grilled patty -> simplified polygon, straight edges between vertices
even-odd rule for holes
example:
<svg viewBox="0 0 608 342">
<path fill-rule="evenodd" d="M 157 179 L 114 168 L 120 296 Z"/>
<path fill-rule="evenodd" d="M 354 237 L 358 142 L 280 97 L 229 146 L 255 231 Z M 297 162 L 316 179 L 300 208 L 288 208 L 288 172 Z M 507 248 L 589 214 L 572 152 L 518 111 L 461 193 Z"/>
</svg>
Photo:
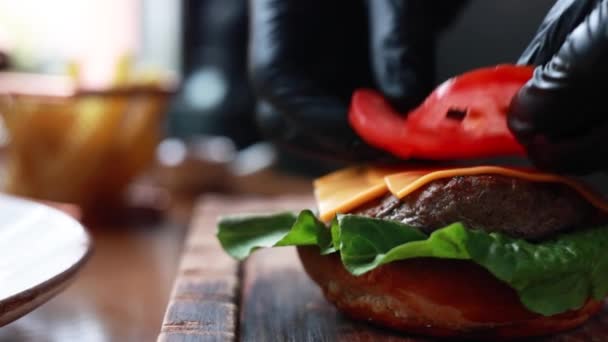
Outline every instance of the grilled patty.
<svg viewBox="0 0 608 342">
<path fill-rule="evenodd" d="M 512 237 L 533 240 L 537 240 L 550 237 L 555 234 L 579 227 L 584 227 L 607 220 L 577 192 L 563 184 L 534 182 L 498 175 L 477 175 L 475 176 L 461 176 L 433 181 L 422 188 L 400 200 L 391 195 L 386 196 L 357 209 L 354 213 L 383 219 L 399 221 L 418 228 L 428 233 L 455 222 L 461 222 L 470 228 L 493 232 L 500 232 Z"/>
</svg>

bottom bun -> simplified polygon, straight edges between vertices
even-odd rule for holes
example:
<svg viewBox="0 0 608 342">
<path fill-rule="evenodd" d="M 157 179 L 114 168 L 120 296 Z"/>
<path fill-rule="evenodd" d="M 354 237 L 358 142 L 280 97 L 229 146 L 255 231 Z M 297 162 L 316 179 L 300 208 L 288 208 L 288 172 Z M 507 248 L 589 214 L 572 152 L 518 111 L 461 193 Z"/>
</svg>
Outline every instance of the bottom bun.
<svg viewBox="0 0 608 342">
<path fill-rule="evenodd" d="M 353 276 L 344 268 L 338 255 L 321 256 L 316 247 L 298 247 L 299 256 L 307 273 L 322 289 L 325 297 L 344 313 L 352 318 L 407 332 L 440 337 L 462 337 L 476 339 L 501 339 L 547 335 L 577 327 L 601 309 L 601 302 L 591 300 L 580 309 L 548 317 L 531 312 L 522 305 L 514 290 L 500 281 L 480 266 L 469 261 L 428 258 L 421 258 L 394 262 L 380 267 L 360 276 Z"/>
</svg>

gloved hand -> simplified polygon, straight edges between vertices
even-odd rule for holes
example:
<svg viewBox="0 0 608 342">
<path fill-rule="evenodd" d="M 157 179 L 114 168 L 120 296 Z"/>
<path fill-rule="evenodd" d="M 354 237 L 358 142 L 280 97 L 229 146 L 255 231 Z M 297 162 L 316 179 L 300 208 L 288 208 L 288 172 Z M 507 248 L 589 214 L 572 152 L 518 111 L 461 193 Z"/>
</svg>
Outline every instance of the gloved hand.
<svg viewBox="0 0 608 342">
<path fill-rule="evenodd" d="M 263 132 L 273 140 L 293 148 L 333 159 L 352 160 L 388 160 L 390 156 L 363 143 L 347 124 L 347 110 L 354 89 L 364 87 L 378 88 L 400 111 L 406 111 L 422 101 L 434 84 L 435 39 L 439 30 L 447 24 L 464 1 L 392 0 L 331 0 L 251 0 L 250 5 L 250 70 L 253 86 L 260 100 L 257 116 Z"/>
<path fill-rule="evenodd" d="M 11 68 L 10 61 L 9 55 L 0 50 L 0 70 L 3 70 Z"/>
<path fill-rule="evenodd" d="M 519 63 L 538 65 L 532 78 L 519 92 L 512 101 L 508 118 L 509 127 L 518 139 L 527 149 L 529 156 L 539 167 L 561 172 L 586 173 L 599 170 L 605 170 L 608 165 L 608 111 L 606 107 L 606 93 L 608 78 L 608 0 L 559 0 L 547 15 L 536 36 L 520 58 Z"/>
</svg>

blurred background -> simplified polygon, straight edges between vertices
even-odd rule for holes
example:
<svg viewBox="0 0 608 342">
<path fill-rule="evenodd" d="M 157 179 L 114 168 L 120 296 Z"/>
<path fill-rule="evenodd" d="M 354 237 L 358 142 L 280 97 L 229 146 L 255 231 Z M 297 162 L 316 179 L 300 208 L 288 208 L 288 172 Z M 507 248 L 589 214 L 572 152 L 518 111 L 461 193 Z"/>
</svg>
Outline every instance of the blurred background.
<svg viewBox="0 0 608 342">
<path fill-rule="evenodd" d="M 324 172 L 335 165 L 279 150 L 261 137 L 254 122 L 255 102 L 246 74 L 247 9 L 246 0 L 60 0 L 49 2 L 30 0 L 0 0 L 0 94 L 5 94 L 2 101 L 6 128 L 2 141 L 11 142 L 6 180 L 9 190 L 22 195 L 66 201 L 87 203 L 89 197 L 113 197 L 112 187 L 122 188 L 144 174 L 154 178 L 154 182 L 175 190 L 196 193 L 209 191 L 274 192 L 268 182 L 292 176 L 307 177 Z M 553 0 L 477 1 L 469 3 L 453 25 L 440 38 L 437 58 L 438 80 L 484 65 L 516 61 Z M 102 187 L 104 191 L 59 189 L 56 178 L 72 174 L 77 179 L 72 187 Z M 114 180 L 103 181 L 111 164 L 116 169 Z M 41 169 L 38 175 L 26 170 L 35 166 Z M 50 154 L 61 158 L 39 157 Z M 131 161 L 136 154 L 140 160 Z"/>
</svg>

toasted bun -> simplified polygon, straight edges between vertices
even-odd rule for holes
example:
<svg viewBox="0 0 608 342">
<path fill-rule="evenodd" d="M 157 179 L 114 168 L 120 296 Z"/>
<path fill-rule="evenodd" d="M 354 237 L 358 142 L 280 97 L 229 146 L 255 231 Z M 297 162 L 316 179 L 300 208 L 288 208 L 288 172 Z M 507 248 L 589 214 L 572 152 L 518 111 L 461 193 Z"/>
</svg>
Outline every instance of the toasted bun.
<svg viewBox="0 0 608 342">
<path fill-rule="evenodd" d="M 307 273 L 321 287 L 326 298 L 350 317 L 407 332 L 442 337 L 454 337 L 490 340 L 546 335 L 570 329 L 583 323 L 601 308 L 601 302 L 590 301 L 581 309 L 547 317 L 530 312 L 520 302 L 515 291 L 497 279 L 481 267 L 469 261 L 428 258 L 423 258 L 394 262 L 380 267 L 361 276 L 354 276 L 346 271 L 337 255 L 322 256 L 315 247 L 298 247 L 299 256 Z"/>
</svg>

